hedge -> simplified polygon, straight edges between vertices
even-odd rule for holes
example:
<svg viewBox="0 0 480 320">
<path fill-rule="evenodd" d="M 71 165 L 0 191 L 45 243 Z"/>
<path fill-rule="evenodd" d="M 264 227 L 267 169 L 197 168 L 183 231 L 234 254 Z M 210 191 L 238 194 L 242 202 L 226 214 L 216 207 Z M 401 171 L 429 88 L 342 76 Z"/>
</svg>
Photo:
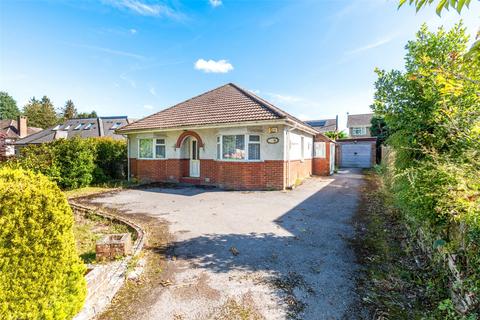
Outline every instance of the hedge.
<svg viewBox="0 0 480 320">
<path fill-rule="evenodd" d="M 78 137 L 70 139 L 62 139 L 47 143 L 36 145 L 30 145 L 21 149 L 21 155 L 17 158 L 13 159 L 4 165 L 9 167 L 26 169 L 41 173 L 45 175 L 55 182 L 63 189 L 73 189 L 87 186 L 93 183 L 101 183 L 117 179 L 124 179 L 126 176 L 125 171 L 126 165 L 127 149 L 126 142 L 122 140 L 117 140 L 110 138 L 95 138 L 83 139 Z"/>
<path fill-rule="evenodd" d="M 86 297 L 85 268 L 76 251 L 73 233 L 73 214 L 64 195 L 56 184 L 41 174 L 19 169 L 0 168 L 0 201 L 1 205 L 0 226 L 0 313 L 3 319 L 71 319 L 81 308 Z"/>
</svg>

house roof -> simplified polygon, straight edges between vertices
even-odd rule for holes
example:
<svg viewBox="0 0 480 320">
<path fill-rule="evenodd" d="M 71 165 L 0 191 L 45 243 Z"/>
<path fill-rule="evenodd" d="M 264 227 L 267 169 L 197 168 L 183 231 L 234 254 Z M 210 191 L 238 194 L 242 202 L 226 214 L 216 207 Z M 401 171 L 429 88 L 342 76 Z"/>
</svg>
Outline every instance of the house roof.
<svg viewBox="0 0 480 320">
<path fill-rule="evenodd" d="M 220 124 L 269 120 L 286 119 L 308 128 L 314 131 L 309 125 L 280 109 L 269 102 L 244 89 L 231 83 L 225 85 L 204 93 L 168 108 L 132 123 L 117 131 L 122 133 L 140 130 L 157 129 L 164 129 L 180 127 L 199 126 L 214 124 Z"/>
<path fill-rule="evenodd" d="M 308 124 L 317 130 L 317 131 L 322 132 L 336 131 L 337 129 L 337 120 L 335 119 L 322 119 L 320 120 L 312 120 L 304 121 Z"/>
<path fill-rule="evenodd" d="M 36 133 L 22 139 L 17 140 L 16 144 L 33 144 L 49 142 L 61 138 L 70 138 L 78 136 L 82 138 L 99 137 L 111 137 L 117 139 L 123 139 L 123 137 L 115 132 L 115 130 L 129 123 L 127 116 L 115 116 L 113 117 L 103 117 L 79 119 L 71 119 L 64 122 L 62 124 L 56 125 Z"/>
<path fill-rule="evenodd" d="M 348 115 L 347 120 L 347 127 L 362 126 L 368 127 L 371 126 L 371 120 L 373 116 L 373 113 L 367 113 L 369 114 L 364 114 Z"/>
<path fill-rule="evenodd" d="M 6 120 L 0 120 L 0 132 L 3 132 L 7 138 L 17 139 L 20 137 L 17 122 L 18 121 L 9 119 L 4 119 Z M 27 135 L 29 135 L 33 134 L 42 130 L 41 128 L 33 127 L 28 127 L 27 125 Z"/>
</svg>

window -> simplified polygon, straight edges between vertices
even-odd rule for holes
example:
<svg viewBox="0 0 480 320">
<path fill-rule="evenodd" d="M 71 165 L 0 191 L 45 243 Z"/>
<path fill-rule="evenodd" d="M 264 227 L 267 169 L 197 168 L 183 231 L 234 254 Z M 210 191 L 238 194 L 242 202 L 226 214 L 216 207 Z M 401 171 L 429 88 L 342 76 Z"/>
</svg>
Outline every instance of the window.
<svg viewBox="0 0 480 320">
<path fill-rule="evenodd" d="M 166 152 L 165 139 L 154 139 L 156 140 L 155 145 L 155 158 L 165 158 L 166 156 Z"/>
<path fill-rule="evenodd" d="M 325 158 L 326 156 L 326 143 L 324 142 L 314 142 L 314 154 L 315 158 Z"/>
<path fill-rule="evenodd" d="M 222 138 L 222 159 L 231 159 L 240 160 L 245 159 L 245 135 L 223 135 Z"/>
<path fill-rule="evenodd" d="M 79 130 L 84 124 L 85 123 L 80 123 L 74 127 L 74 130 Z"/>
<path fill-rule="evenodd" d="M 65 126 L 62 130 L 66 130 L 65 131 L 70 129 L 71 125 L 69 124 Z"/>
<path fill-rule="evenodd" d="M 364 127 L 353 127 L 352 130 L 352 135 L 366 135 L 366 128 Z"/>
<path fill-rule="evenodd" d="M 59 130 L 60 126 L 61 125 L 57 125 L 51 130 L 55 131 Z"/>
<path fill-rule="evenodd" d="M 153 139 L 139 139 L 139 158 L 145 159 L 149 159 L 153 158 Z"/>
<path fill-rule="evenodd" d="M 260 160 L 260 136 L 258 135 L 250 135 L 249 137 L 248 150 L 248 159 L 251 160 Z"/>
<path fill-rule="evenodd" d="M 119 128 L 122 124 L 121 122 L 116 122 L 110 129 L 110 130 L 114 130 Z"/>
<path fill-rule="evenodd" d="M 217 136 L 217 140 L 216 159 L 221 159 L 221 136 Z"/>
<path fill-rule="evenodd" d="M 84 130 L 88 130 L 95 124 L 93 123 L 89 123 L 82 129 Z"/>
</svg>

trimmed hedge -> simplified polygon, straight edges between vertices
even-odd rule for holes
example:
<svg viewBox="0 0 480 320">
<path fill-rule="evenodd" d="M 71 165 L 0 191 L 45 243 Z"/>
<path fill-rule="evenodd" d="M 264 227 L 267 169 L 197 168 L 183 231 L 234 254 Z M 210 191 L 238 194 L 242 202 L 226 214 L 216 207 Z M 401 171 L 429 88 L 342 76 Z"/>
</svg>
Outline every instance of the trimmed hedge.
<svg viewBox="0 0 480 320">
<path fill-rule="evenodd" d="M 63 189 L 73 189 L 87 186 L 93 183 L 103 183 L 110 180 L 125 179 L 127 148 L 126 142 L 122 140 L 117 140 L 110 138 L 94 138 L 84 139 L 76 137 L 71 139 L 62 139 L 51 142 L 38 145 L 30 145 L 21 149 L 21 156 L 8 162 L 5 166 L 16 168 L 21 168 L 31 170 L 42 173 L 54 181 Z"/>
<path fill-rule="evenodd" d="M 1 205 L 0 224 L 0 313 L 3 319 L 71 319 L 81 308 L 86 297 L 85 268 L 76 251 L 73 233 L 73 214 L 64 195 L 57 186 L 43 175 L 20 169 L 0 168 L 0 201 Z"/>
</svg>

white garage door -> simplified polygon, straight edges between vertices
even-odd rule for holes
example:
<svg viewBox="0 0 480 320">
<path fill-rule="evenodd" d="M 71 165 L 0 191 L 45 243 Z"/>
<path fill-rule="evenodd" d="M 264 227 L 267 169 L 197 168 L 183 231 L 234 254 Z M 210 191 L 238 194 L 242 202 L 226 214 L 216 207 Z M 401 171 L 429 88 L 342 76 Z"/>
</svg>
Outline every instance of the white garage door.
<svg viewBox="0 0 480 320">
<path fill-rule="evenodd" d="M 350 167 L 367 168 L 371 168 L 371 144 L 341 144 L 341 167 Z"/>
</svg>

